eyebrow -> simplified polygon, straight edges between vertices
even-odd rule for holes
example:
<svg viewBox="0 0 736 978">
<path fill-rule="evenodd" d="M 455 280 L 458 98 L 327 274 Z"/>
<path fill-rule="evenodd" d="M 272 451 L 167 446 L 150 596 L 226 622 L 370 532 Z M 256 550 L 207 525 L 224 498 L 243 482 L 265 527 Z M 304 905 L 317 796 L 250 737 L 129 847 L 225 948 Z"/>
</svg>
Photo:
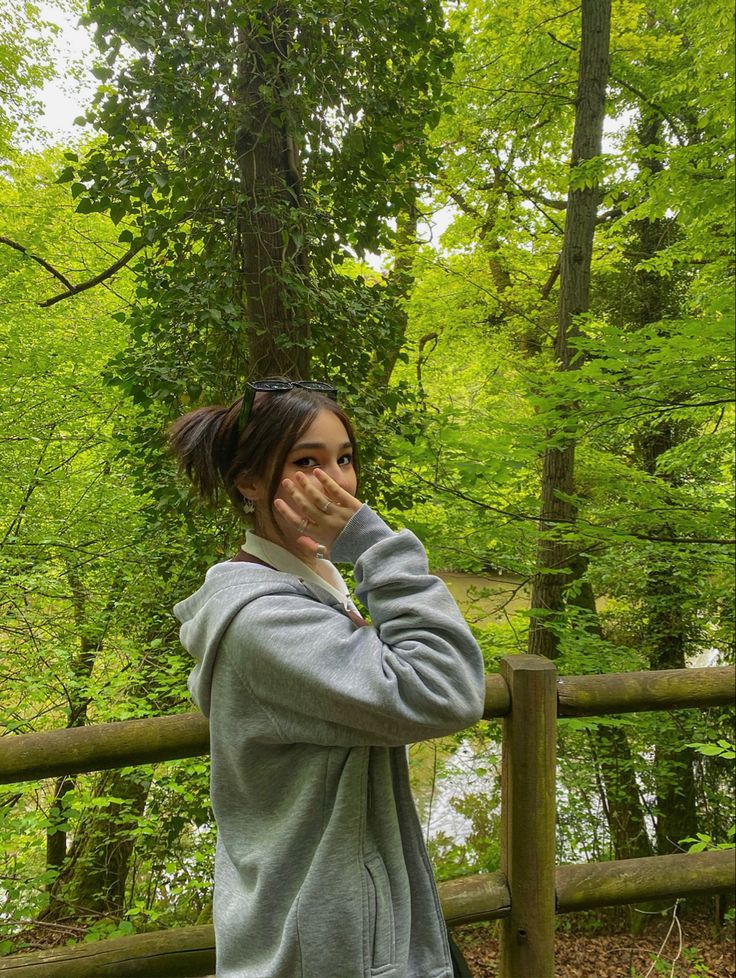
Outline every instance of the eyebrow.
<svg viewBox="0 0 736 978">
<path fill-rule="evenodd" d="M 293 452 L 303 450 L 314 450 L 316 449 L 326 451 L 328 450 L 328 446 L 323 443 L 310 442 L 312 443 L 304 442 L 293 446 L 290 453 Z M 348 441 L 341 445 L 338 450 L 341 451 L 352 448 L 352 444 Z"/>
</svg>

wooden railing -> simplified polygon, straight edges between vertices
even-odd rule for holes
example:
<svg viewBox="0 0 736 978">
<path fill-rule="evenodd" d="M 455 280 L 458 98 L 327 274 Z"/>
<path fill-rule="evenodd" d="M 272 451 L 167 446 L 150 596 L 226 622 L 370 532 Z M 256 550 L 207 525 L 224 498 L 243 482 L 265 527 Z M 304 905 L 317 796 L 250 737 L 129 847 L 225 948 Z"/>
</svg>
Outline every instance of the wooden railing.
<svg viewBox="0 0 736 978">
<path fill-rule="evenodd" d="M 501 918 L 501 974 L 506 978 L 554 978 L 554 914 L 663 898 L 732 891 L 736 883 L 734 850 L 726 850 L 574 865 L 555 866 L 556 718 L 591 716 L 628 712 L 729 705 L 736 697 L 736 673 L 730 667 L 567 677 L 558 677 L 553 662 L 537 656 L 517 655 L 502 660 L 500 674 L 486 676 L 485 719 L 503 718 L 501 871 L 440 883 L 439 892 L 448 925 Z M 207 754 L 209 749 L 207 721 L 198 714 L 178 715 L 0 738 L 0 783 L 12 783 Z M 15 978 L 128 978 L 132 976 L 199 976 L 214 973 L 214 934 L 211 926 L 170 929 L 72 947 L 0 958 L 0 975 Z"/>
</svg>

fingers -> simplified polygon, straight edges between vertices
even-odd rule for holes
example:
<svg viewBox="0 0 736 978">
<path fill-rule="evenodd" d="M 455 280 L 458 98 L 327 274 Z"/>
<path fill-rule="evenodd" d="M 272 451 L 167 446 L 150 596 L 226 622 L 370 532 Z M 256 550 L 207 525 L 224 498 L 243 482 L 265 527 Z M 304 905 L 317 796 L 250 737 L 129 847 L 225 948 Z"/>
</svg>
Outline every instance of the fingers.
<svg viewBox="0 0 736 978">
<path fill-rule="evenodd" d="M 325 556 L 319 548 L 329 547 L 351 517 L 363 505 L 336 482 L 320 470 L 314 469 L 312 477 L 298 471 L 292 479 L 284 479 L 282 483 L 283 490 L 288 499 L 281 497 L 274 500 L 274 506 L 279 514 L 286 520 L 297 534 L 297 542 L 309 552 L 319 556 Z"/>
<path fill-rule="evenodd" d="M 304 532 L 311 525 L 312 521 L 301 512 L 293 508 L 283 499 L 278 498 L 274 500 L 274 506 L 282 516 L 299 531 Z"/>
<path fill-rule="evenodd" d="M 339 505 L 347 507 L 352 513 L 361 508 L 361 504 L 359 500 L 344 489 L 320 468 L 315 468 L 313 473 L 322 486 L 327 498 L 335 502 Z"/>
<path fill-rule="evenodd" d="M 328 497 L 314 479 L 309 479 L 299 472 L 292 480 L 286 479 L 283 484 L 290 496 L 303 515 L 309 518 L 311 522 L 318 520 L 323 516 L 334 515 L 339 507 L 338 503 Z"/>
</svg>

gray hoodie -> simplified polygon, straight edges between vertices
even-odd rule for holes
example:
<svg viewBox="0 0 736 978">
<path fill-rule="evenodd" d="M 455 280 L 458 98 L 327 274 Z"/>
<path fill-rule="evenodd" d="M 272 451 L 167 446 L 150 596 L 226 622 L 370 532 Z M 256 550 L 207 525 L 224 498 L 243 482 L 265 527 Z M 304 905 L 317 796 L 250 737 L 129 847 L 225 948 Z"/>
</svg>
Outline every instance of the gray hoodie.
<svg viewBox="0 0 736 978">
<path fill-rule="evenodd" d="M 197 661 L 188 681 L 192 697 L 211 723 L 211 801 L 218 826 L 214 910 L 218 978 L 451 978 L 452 968 L 441 907 L 410 789 L 405 744 L 461 731 L 480 719 L 485 696 L 481 653 L 443 581 L 429 574 L 423 545 L 407 529 L 396 534 L 366 505 L 351 518 L 332 547 L 333 560 L 354 563 L 358 597 L 368 607 L 373 625 L 358 627 L 325 589 L 259 564 L 226 562 L 209 569 L 203 587 L 176 607 L 182 643 Z"/>
</svg>

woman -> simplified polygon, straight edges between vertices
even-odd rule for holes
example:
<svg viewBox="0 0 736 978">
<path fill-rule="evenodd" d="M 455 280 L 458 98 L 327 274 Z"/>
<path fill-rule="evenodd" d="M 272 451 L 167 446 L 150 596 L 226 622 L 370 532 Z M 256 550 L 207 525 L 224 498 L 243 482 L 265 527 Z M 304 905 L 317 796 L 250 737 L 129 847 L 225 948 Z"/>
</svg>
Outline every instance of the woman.
<svg viewBox="0 0 736 978">
<path fill-rule="evenodd" d="M 393 532 L 375 512 L 357 500 L 357 449 L 351 425 L 329 386 L 277 380 L 249 384 L 245 396 L 228 407 L 201 408 L 176 421 L 171 434 L 173 449 L 202 496 L 214 500 L 222 490 L 253 525 L 237 558 L 211 567 L 200 590 L 176 606 L 183 645 L 197 661 L 189 678 L 190 694 L 209 720 L 211 736 L 211 796 L 218 827 L 214 913 L 218 978 L 450 978 L 453 972 L 447 934 L 430 865 L 409 787 L 406 744 L 466 729 L 482 716 L 484 667 L 478 647 L 443 582 L 429 574 L 423 546 L 410 531 Z M 329 558 L 354 565 L 357 595 L 370 612 L 372 624 L 362 621 L 340 575 Z"/>
</svg>

